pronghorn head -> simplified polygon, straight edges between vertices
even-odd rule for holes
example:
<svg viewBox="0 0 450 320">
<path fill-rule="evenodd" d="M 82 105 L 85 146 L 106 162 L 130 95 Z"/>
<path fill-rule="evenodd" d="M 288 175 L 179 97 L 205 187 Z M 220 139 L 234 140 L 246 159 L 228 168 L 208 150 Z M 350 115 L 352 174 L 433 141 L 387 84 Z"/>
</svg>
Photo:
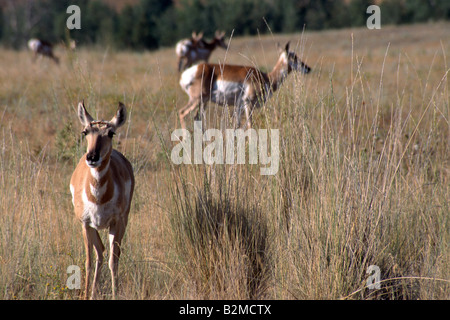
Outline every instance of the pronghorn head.
<svg viewBox="0 0 450 320">
<path fill-rule="evenodd" d="M 108 160 L 112 150 L 112 137 L 114 136 L 116 129 L 124 124 L 126 120 L 126 107 L 120 102 L 115 116 L 109 121 L 97 121 L 93 119 L 91 115 L 87 112 L 83 102 L 80 102 L 78 106 L 78 116 L 80 121 L 84 128 L 82 132 L 87 141 L 87 145 L 86 164 L 91 168 L 96 168 L 100 166 L 104 160 Z"/>
<path fill-rule="evenodd" d="M 191 41 L 193 45 L 193 46 L 197 46 L 198 44 L 202 44 L 203 38 L 203 32 L 201 32 L 198 34 L 194 31 L 191 36 Z"/>
<path fill-rule="evenodd" d="M 285 46 L 284 50 L 279 47 L 280 53 L 280 58 L 282 57 L 287 65 L 288 67 L 288 73 L 292 71 L 299 71 L 306 74 L 310 72 L 311 68 L 301 61 L 298 57 L 294 52 L 289 51 L 289 47 L 290 43 L 288 41 Z"/>
<path fill-rule="evenodd" d="M 228 46 L 225 42 L 225 32 L 216 31 L 214 41 L 216 42 L 217 46 L 221 47 L 225 49 L 229 48 L 228 47 Z"/>
</svg>

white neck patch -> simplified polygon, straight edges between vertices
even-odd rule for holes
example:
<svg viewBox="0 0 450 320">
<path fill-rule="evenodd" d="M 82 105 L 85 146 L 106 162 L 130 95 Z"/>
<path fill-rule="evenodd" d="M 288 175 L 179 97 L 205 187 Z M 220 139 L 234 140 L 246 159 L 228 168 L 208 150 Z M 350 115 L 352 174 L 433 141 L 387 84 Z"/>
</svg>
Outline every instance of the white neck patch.
<svg viewBox="0 0 450 320">
<path fill-rule="evenodd" d="M 94 178 L 98 183 L 108 171 L 109 169 L 109 162 L 104 169 L 100 171 L 95 168 L 90 168 L 90 172 L 93 178 Z"/>
</svg>

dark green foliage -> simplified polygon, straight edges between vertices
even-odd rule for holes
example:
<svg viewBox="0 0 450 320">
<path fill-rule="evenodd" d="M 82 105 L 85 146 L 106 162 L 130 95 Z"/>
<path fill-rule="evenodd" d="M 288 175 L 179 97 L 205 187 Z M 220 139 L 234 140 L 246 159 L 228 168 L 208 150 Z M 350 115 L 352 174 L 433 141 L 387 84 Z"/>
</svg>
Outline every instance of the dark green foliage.
<svg viewBox="0 0 450 320">
<path fill-rule="evenodd" d="M 364 26 L 369 16 L 366 12 L 368 6 L 375 2 L 371 0 L 277 0 L 156 0 L 140 0 L 137 4 L 124 6 L 119 12 L 108 6 L 107 2 L 100 0 L 80 0 L 75 2 L 81 8 L 81 30 L 67 30 L 66 21 L 69 16 L 66 12 L 68 6 L 74 3 L 69 0 L 39 0 L 41 1 L 0 2 L 0 39 L 3 45 L 15 48 L 23 47 L 30 37 L 40 37 L 53 42 L 65 41 L 70 37 L 82 45 L 99 44 L 125 49 L 155 49 L 162 46 L 173 46 L 179 39 L 187 37 L 194 31 L 198 32 L 203 31 L 206 38 L 211 38 L 216 30 L 225 30 L 228 36 L 233 32 L 234 36 L 261 34 L 270 32 L 277 33 L 287 33 L 300 32 L 304 29 L 309 30 Z M 382 25 L 423 22 L 450 19 L 450 1 L 400 0 L 385 0 L 380 3 Z"/>
</svg>

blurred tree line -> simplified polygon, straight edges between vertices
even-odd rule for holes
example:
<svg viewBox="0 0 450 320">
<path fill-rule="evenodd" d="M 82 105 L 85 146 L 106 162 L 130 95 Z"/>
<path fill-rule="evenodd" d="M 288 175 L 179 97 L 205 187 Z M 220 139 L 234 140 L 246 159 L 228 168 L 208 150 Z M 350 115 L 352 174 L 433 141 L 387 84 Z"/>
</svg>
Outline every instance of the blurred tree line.
<svg viewBox="0 0 450 320">
<path fill-rule="evenodd" d="M 365 9 L 375 1 L 359 0 L 140 0 L 124 6 L 118 11 L 109 6 L 105 0 L 0 0 L 0 42 L 6 47 L 22 48 L 30 37 L 39 37 L 55 42 L 74 39 L 81 45 L 106 45 L 119 49 L 155 49 L 159 47 L 173 45 L 181 38 L 189 37 L 192 31 L 203 31 L 206 37 L 211 37 L 216 30 L 224 30 L 228 37 L 234 29 L 234 36 L 273 32 L 274 33 L 289 33 L 300 32 L 304 29 L 311 30 L 364 26 L 369 15 Z M 379 5 L 381 9 L 381 26 L 388 24 L 402 24 L 450 19 L 450 0 L 384 0 Z M 81 10 L 81 30 L 67 30 L 66 21 L 70 14 L 66 13 L 67 6 L 77 4 Z"/>
</svg>

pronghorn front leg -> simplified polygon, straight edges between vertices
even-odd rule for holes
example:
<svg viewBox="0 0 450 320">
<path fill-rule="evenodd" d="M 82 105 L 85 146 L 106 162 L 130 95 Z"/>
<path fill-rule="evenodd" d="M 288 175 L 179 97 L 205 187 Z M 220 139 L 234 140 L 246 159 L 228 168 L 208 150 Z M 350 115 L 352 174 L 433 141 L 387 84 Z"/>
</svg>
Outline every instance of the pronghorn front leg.
<svg viewBox="0 0 450 320">
<path fill-rule="evenodd" d="M 91 299 L 95 298 L 96 293 L 96 289 L 100 274 L 100 270 L 103 260 L 103 253 L 105 249 L 98 233 L 96 230 L 88 225 L 83 225 L 83 235 L 85 243 L 86 251 L 86 278 L 85 295 L 85 299 L 87 299 L 89 290 L 89 282 L 91 271 L 92 248 L 94 247 L 96 252 L 96 263 L 91 293 Z"/>
<path fill-rule="evenodd" d="M 122 222 L 117 222 L 111 225 L 109 232 L 110 249 L 109 266 L 111 272 L 112 284 L 112 289 L 113 299 L 115 299 L 117 290 L 118 276 L 118 269 L 119 259 L 121 251 L 121 242 L 125 232 L 126 224 Z"/>
<path fill-rule="evenodd" d="M 244 108 L 246 116 L 247 122 L 246 121 L 247 127 L 247 129 L 251 129 L 252 125 L 252 117 L 253 109 L 251 103 L 247 102 L 245 103 L 244 104 Z"/>
<path fill-rule="evenodd" d="M 86 272 L 85 275 L 85 292 L 84 299 L 86 300 L 88 299 L 89 285 L 91 270 L 92 249 L 93 245 L 89 235 L 86 229 L 87 228 L 83 226 L 83 236 L 85 247 L 86 256 L 85 267 Z"/>
</svg>

